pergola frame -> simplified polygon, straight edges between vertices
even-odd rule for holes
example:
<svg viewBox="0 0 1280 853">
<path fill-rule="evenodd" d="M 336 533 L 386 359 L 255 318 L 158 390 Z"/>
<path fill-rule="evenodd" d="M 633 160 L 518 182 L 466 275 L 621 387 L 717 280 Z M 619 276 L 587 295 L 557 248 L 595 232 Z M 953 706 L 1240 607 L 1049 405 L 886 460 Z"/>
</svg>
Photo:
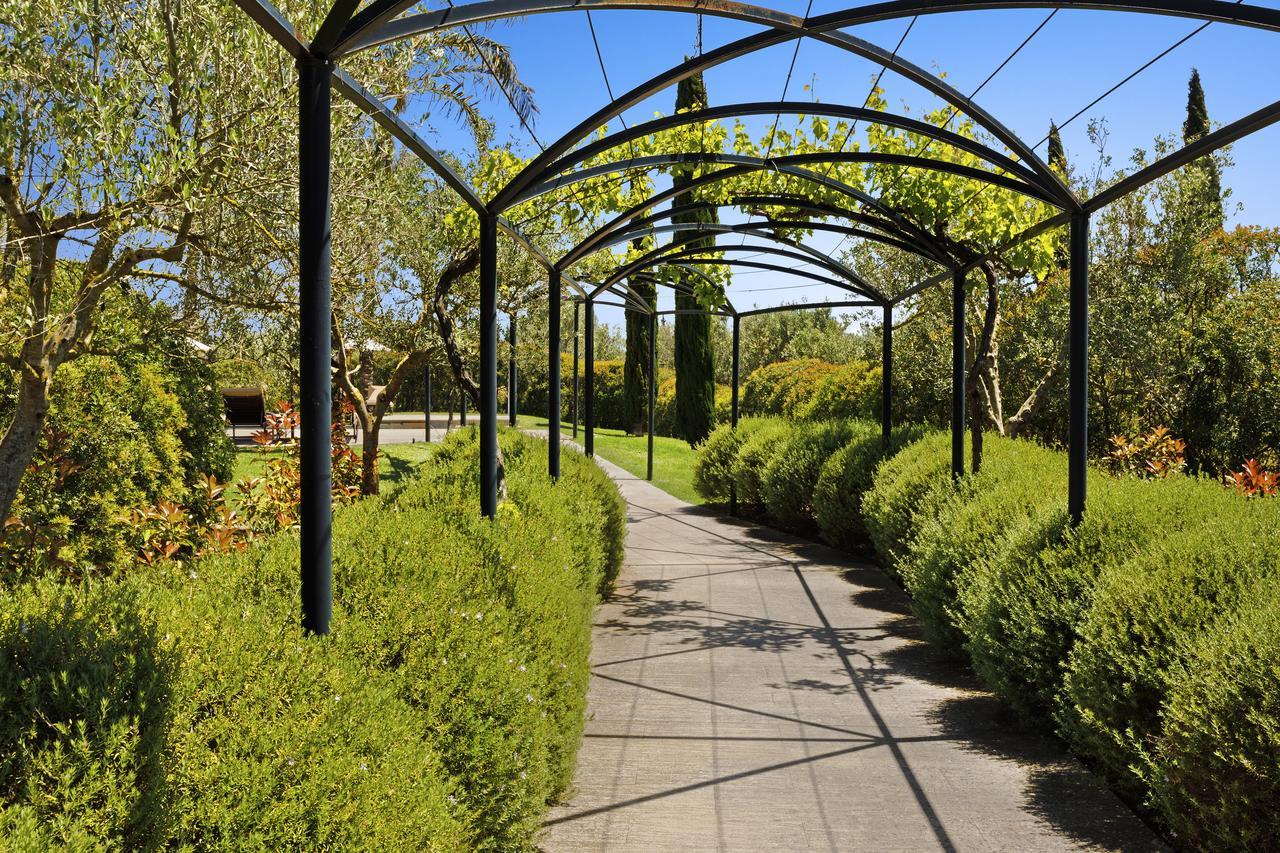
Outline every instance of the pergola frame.
<svg viewBox="0 0 1280 853">
<path fill-rule="evenodd" d="M 890 51 L 842 31 L 842 27 L 942 13 L 1000 9 L 1081 9 L 1162 15 L 1280 32 L 1280 10 L 1222 0 L 892 0 L 806 18 L 733 0 L 642 0 L 487 0 L 399 18 L 417 0 L 374 0 L 359 12 L 360 0 L 337 0 L 313 39 L 307 42 L 268 0 L 235 0 L 238 5 L 297 60 L 299 87 L 299 205 L 302 621 L 307 631 L 327 633 L 331 616 L 330 404 L 330 93 L 334 87 L 440 176 L 478 214 L 480 262 L 480 510 L 491 518 L 497 510 L 497 234 L 503 230 L 537 258 L 549 275 L 549 414 L 553 427 L 560 421 L 560 311 L 564 286 L 575 291 L 575 354 L 578 304 L 586 306 L 586 364 L 592 368 L 594 307 L 606 292 L 650 316 L 651 376 L 658 315 L 674 313 L 644 303 L 618 284 L 626 276 L 654 266 L 673 265 L 698 274 L 698 265 L 754 266 L 818 279 L 867 299 L 712 312 L 732 318 L 733 356 L 732 423 L 737 424 L 739 325 L 744 316 L 817 307 L 879 306 L 884 312 L 882 425 L 887 438 L 891 429 L 893 307 L 925 289 L 951 281 L 953 301 L 952 466 L 955 477 L 964 472 L 964 317 L 967 272 L 1047 230 L 1068 225 L 1070 250 L 1068 508 L 1075 523 L 1085 512 L 1088 426 L 1088 258 L 1090 214 L 1178 168 L 1280 120 L 1280 100 L 1225 126 L 1148 165 L 1088 199 L 1081 199 L 1015 133 L 948 84 Z M 609 102 L 550 145 L 488 202 L 397 114 L 335 64 L 346 54 L 432 31 L 541 13 L 576 12 L 606 9 L 657 10 L 723 17 L 759 25 L 765 29 L 683 62 Z M 780 219 L 754 228 L 735 226 L 703 227 L 619 268 L 608 280 L 592 285 L 577 282 L 566 270 L 590 253 L 639 236 L 689 228 L 657 225 L 672 214 L 648 212 L 694 187 L 665 190 L 613 219 L 555 262 L 541 254 L 502 214 L 515 204 L 596 174 L 670 165 L 677 162 L 721 163 L 722 168 L 694 180 L 696 186 L 767 170 L 834 189 L 851 201 L 848 209 L 793 199 L 795 211 L 844 219 L 867 227 L 843 226 L 842 234 L 887 242 L 944 268 L 893 297 L 878 292 L 841 264 L 813 257 L 816 250 L 764 230 L 802 224 Z M 645 99 L 705 69 L 800 38 L 810 38 L 867 59 L 936 95 L 1007 148 L 1011 155 L 911 119 L 847 105 L 768 102 L 709 108 L 651 121 L 583 145 L 594 131 Z M 629 160 L 570 172 L 580 161 L 648 133 L 717 118 L 785 112 L 838 116 L 911 130 L 973 154 L 998 171 L 975 169 L 920 156 L 833 152 L 797 157 L 754 158 L 699 152 Z M 987 253 L 955 259 L 931 237 L 866 194 L 805 167 L 839 162 L 888 162 L 915 169 L 939 169 L 1023 193 L 1060 210 Z M 754 251 L 817 265 L 824 275 L 747 259 L 698 257 L 729 247 L 687 247 L 683 244 L 717 233 L 765 234 L 770 243 Z M 586 448 L 592 451 L 593 393 L 588 382 Z M 559 476 L 559 441 L 549 441 L 548 471 Z M 651 380 L 649 407 L 650 476 L 655 385 Z M 777 193 L 759 202 L 770 206 L 784 198 Z M 805 222 L 805 229 L 837 230 Z"/>
</svg>

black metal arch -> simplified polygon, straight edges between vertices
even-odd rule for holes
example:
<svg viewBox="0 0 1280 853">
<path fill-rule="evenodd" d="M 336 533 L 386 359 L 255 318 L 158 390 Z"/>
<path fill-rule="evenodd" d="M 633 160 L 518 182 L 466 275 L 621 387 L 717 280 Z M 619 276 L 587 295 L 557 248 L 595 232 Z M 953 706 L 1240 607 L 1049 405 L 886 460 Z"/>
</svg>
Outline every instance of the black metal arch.
<svg viewBox="0 0 1280 853">
<path fill-rule="evenodd" d="M 269 0 L 234 1 L 297 60 L 299 88 L 299 304 L 302 435 L 301 592 L 304 629 L 326 634 L 331 616 L 330 467 L 327 427 L 330 405 L 329 275 L 331 90 L 335 88 L 435 171 L 479 216 L 479 262 L 481 511 L 492 518 L 497 510 L 496 352 L 497 234 L 504 230 L 535 256 L 550 276 L 549 376 L 558 408 L 559 360 L 551 357 L 558 342 L 562 286 L 581 292 L 590 317 L 593 296 L 614 292 L 626 269 L 589 290 L 563 271 L 656 206 L 692 188 L 657 193 L 604 225 L 554 263 L 499 214 L 530 190 L 564 172 L 600 143 L 583 144 L 598 128 L 666 88 L 697 73 L 772 46 L 806 37 L 864 58 L 915 83 L 970 118 L 1011 152 L 1007 155 L 983 146 L 978 156 L 1007 174 L 976 170 L 988 184 L 1003 180 L 1062 209 L 985 253 L 955 260 L 933 237 L 866 194 L 793 163 L 733 164 L 696 180 L 706 184 L 768 168 L 832 189 L 851 200 L 852 212 L 878 221 L 865 223 L 918 249 L 948 268 L 890 299 L 850 283 L 849 270 L 818 264 L 833 274 L 832 285 L 875 299 L 884 311 L 884 376 L 882 425 L 887 434 L 890 423 L 892 305 L 950 276 L 953 298 L 952 467 L 957 477 L 964 467 L 964 309 L 967 271 L 979 263 L 1052 228 L 1069 223 L 1070 245 L 1068 508 L 1073 521 L 1080 521 L 1085 507 L 1088 421 L 1088 246 L 1090 213 L 1175 169 L 1280 120 L 1280 100 L 1224 126 L 1082 201 L 1015 132 L 947 83 L 897 55 L 840 29 L 862 24 L 952 12 L 999 9 L 1080 9 L 1165 15 L 1280 32 L 1280 10 L 1224 0 L 892 0 L 804 18 L 731 0 L 490 0 L 397 19 L 418 0 L 374 0 L 357 14 L 360 0 L 336 0 L 312 43 L 306 42 Z M 593 9 L 643 9 L 714 15 L 759 25 L 764 29 L 668 69 L 598 109 L 532 159 L 503 189 L 487 202 L 394 112 L 335 65 L 334 60 L 354 51 L 443 28 L 539 13 Z M 702 258 L 708 252 L 749 251 L 813 263 L 810 256 L 778 246 L 689 247 L 674 241 L 641 261 L 685 266 L 765 264 L 736 258 Z M 559 442 L 549 442 L 549 472 L 558 474 Z M 902 162 L 905 168 L 933 168 L 934 164 L 921 157 Z M 771 114 L 787 110 L 781 102 L 755 105 Z M 638 300 L 650 313 L 652 343 L 657 308 Z M 875 121 L 902 122 L 904 118 L 876 112 Z M 735 376 L 738 322 L 744 313 L 734 313 Z M 779 271 L 819 278 L 816 274 L 779 266 Z M 808 304 L 767 310 L 820 307 Z M 640 260 L 624 267 L 644 268 Z"/>
<path fill-rule="evenodd" d="M 638 217 L 655 206 L 698 188 L 733 178 L 756 173 L 758 169 L 752 166 L 730 166 L 698 177 L 678 188 L 674 187 L 658 192 L 623 212 L 588 236 L 556 262 L 557 267 L 567 268 L 588 254 L 608 234 L 627 222 Z M 940 263 L 952 265 L 955 261 L 931 234 L 908 221 L 865 193 L 842 182 L 800 167 L 780 163 L 775 170 L 830 189 L 882 215 L 898 229 L 905 232 L 916 242 L 927 247 Z"/>
<path fill-rule="evenodd" d="M 658 233 L 673 233 L 673 240 L 654 249 L 653 253 L 684 245 L 702 238 L 709 234 L 742 234 L 768 240 L 789 247 L 809 256 L 809 263 L 818 265 L 846 278 L 853 284 L 870 289 L 869 297 L 885 301 L 886 297 L 867 283 L 853 270 L 821 251 L 804 243 L 773 232 L 765 225 L 749 223 L 671 223 L 664 225 L 656 225 L 611 239 L 611 245 L 625 242 L 633 237 L 640 237 Z M 707 251 L 716 251 L 721 247 L 707 247 Z"/>
<path fill-rule="evenodd" d="M 501 213 L 528 182 L 527 173 L 537 173 L 616 116 L 665 88 L 700 71 L 771 46 L 806 36 L 866 58 L 905 77 L 963 112 L 998 139 L 1058 191 L 1059 200 L 1067 209 L 1078 209 L 1079 203 L 1070 188 L 1015 134 L 984 109 L 939 78 L 891 52 L 849 34 L 835 30 L 838 25 L 811 31 L 803 18 L 730 0 L 717 0 L 715 15 L 766 25 L 770 29 L 707 52 L 651 79 L 616 99 L 571 130 L 547 148 L 490 203 L 490 210 Z M 596 8 L 650 9 L 704 14 L 712 12 L 695 0 L 651 0 L 639 5 L 620 0 L 589 0 L 540 8 L 523 0 L 492 0 L 484 3 L 454 6 L 442 12 L 427 13 L 381 24 L 377 35 L 369 34 L 362 42 L 346 42 L 338 49 L 347 52 L 415 35 L 478 21 L 517 17 L 537 11 L 560 11 Z M 380 5 L 387 9 L 399 5 L 400 0 L 386 0 Z M 400 6 L 392 15 L 408 7 Z"/>
<path fill-rule="evenodd" d="M 768 255 L 814 265 L 834 275 L 826 282 L 849 292 L 856 293 L 881 305 L 888 303 L 886 298 L 855 275 L 852 279 L 844 275 L 843 268 L 821 263 L 811 255 L 783 248 L 779 245 L 745 243 L 723 246 L 689 246 L 685 244 L 704 239 L 706 235 L 695 232 L 689 238 L 666 244 L 633 261 L 622 263 L 588 296 L 594 298 L 595 293 L 638 272 L 676 259 L 694 257 L 704 254 L 721 252 L 738 253 L 743 252 L 755 255 Z"/>
<path fill-rule="evenodd" d="M 995 173 L 929 158 L 873 152 L 821 152 L 788 156 L 787 162 L 800 164 L 854 162 L 885 162 L 954 172 L 972 178 L 994 182 L 994 178 L 1003 178 L 1005 186 L 1040 199 L 1059 208 L 1063 206 L 1037 175 L 1012 159 L 977 141 L 921 121 L 881 111 L 839 104 L 778 101 L 720 105 L 699 110 L 691 110 L 633 125 L 579 147 L 531 177 L 534 186 L 566 172 L 592 157 L 646 136 L 688 125 L 728 118 L 777 114 L 825 116 L 885 125 L 909 131 L 974 155 L 996 167 L 1019 176 L 1022 180 L 1014 180 Z M 708 158 L 707 162 L 739 162 L 755 162 L 767 169 L 771 164 L 756 158 L 720 154 Z M 689 152 L 654 158 L 659 163 L 677 163 L 685 159 L 696 162 L 704 152 Z M 511 201 L 515 203 L 530 195 L 529 189 Z M 594 173 L 601 174 L 620 170 L 615 166 Z"/>
</svg>

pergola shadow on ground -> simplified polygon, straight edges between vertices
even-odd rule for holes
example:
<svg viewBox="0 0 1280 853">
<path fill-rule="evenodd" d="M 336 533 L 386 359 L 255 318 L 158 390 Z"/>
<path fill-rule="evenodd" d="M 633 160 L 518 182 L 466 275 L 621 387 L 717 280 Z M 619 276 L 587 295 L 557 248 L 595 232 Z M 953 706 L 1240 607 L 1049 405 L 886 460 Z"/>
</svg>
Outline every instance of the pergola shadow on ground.
<svg viewBox="0 0 1280 853">
<path fill-rule="evenodd" d="M 892 0 L 806 18 L 732 0 L 710 3 L 670 0 L 489 0 L 405 15 L 417 0 L 337 0 L 313 39 L 307 40 L 266 0 L 235 1 L 297 60 L 299 87 L 299 207 L 301 452 L 302 470 L 301 545 L 303 625 L 313 632 L 327 633 L 331 614 L 329 418 L 330 402 L 330 92 L 335 88 L 437 173 L 478 215 L 480 302 L 480 512 L 493 517 L 497 507 L 497 239 L 503 230 L 539 260 L 549 276 L 548 405 L 552 424 L 560 420 L 560 302 L 567 287 L 586 312 L 586 365 L 593 365 L 593 308 L 611 294 L 626 307 L 650 315 L 650 342 L 660 310 L 620 284 L 630 275 L 668 265 L 691 271 L 707 264 L 748 265 L 815 278 L 839 290 L 843 299 L 830 305 L 878 307 L 884 314 L 882 427 L 891 430 L 893 308 L 923 290 L 950 282 L 953 296 L 952 469 L 958 477 L 964 466 L 965 301 L 967 272 L 1028 240 L 1065 225 L 1070 233 L 1068 510 L 1077 522 L 1084 513 L 1088 438 L 1088 257 L 1090 214 L 1161 176 L 1280 120 L 1280 100 L 1227 125 L 1134 172 L 1089 198 L 1081 198 L 1015 132 L 943 80 L 880 46 L 845 32 L 846 27 L 925 15 L 996 9 L 1084 9 L 1161 15 L 1280 32 L 1280 10 L 1223 0 Z M 492 199 L 485 200 L 397 114 L 339 67 L 338 61 L 354 53 L 417 35 L 535 14 L 588 12 L 594 9 L 643 9 L 718 16 L 758 25 L 762 30 L 691 58 L 612 100 L 546 147 Z M 806 37 L 871 61 L 936 95 L 1006 149 L 1002 150 L 914 119 L 854 105 L 770 101 L 720 106 L 678 113 L 586 140 L 631 107 L 697 73 L 771 47 Z M 588 161 L 648 134 L 725 118 L 785 113 L 819 114 L 899 128 L 975 156 L 983 169 L 919 155 L 833 151 L 794 156 L 758 158 L 692 150 L 583 166 Z M 1056 211 L 990 250 L 945 244 L 870 195 L 811 168 L 842 162 L 885 162 L 907 169 L 942 171 L 1018 193 Z M 653 170 L 685 162 L 720 166 L 690 182 L 658 192 L 605 224 L 558 259 L 547 258 L 503 216 L 512 206 L 599 175 Z M 937 270 L 901 293 L 883 293 L 846 266 L 805 244 L 780 237 L 772 229 L 796 224 L 794 217 L 813 227 L 893 246 L 924 260 Z M 680 202 L 691 190 L 740 176 L 768 172 L 782 173 L 799 182 L 795 194 L 733 198 L 729 202 L 785 208 L 795 213 L 760 226 L 668 222 L 693 207 Z M 597 282 L 579 282 L 571 271 L 587 255 L 642 236 L 670 232 L 673 239 Z M 727 304 L 734 331 L 733 420 L 737 421 L 738 329 L 743 313 Z M 592 452 L 592 382 L 586 382 L 586 449 Z M 701 244 L 727 232 L 744 235 L 743 247 Z M 549 442 L 548 473 L 559 476 L 559 443 Z M 843 204 L 816 204 L 812 198 L 818 188 L 844 199 Z M 769 261 L 707 256 L 742 250 L 766 256 Z M 819 271 L 806 274 L 779 264 L 787 260 L 808 263 Z M 650 436 L 656 382 L 650 382 Z M 675 207 L 652 212 L 667 201 Z"/>
<path fill-rule="evenodd" d="M 553 809 L 540 845 L 547 850 L 965 850 L 1164 849 L 1148 828 L 1093 776 L 1048 737 L 1027 733 L 1001 719 L 998 702 L 969 674 L 923 641 L 904 592 L 880 569 L 826 547 L 691 506 L 606 462 L 628 503 L 627 559 L 615 594 L 599 608 L 594 629 L 588 719 L 570 800 Z"/>
</svg>

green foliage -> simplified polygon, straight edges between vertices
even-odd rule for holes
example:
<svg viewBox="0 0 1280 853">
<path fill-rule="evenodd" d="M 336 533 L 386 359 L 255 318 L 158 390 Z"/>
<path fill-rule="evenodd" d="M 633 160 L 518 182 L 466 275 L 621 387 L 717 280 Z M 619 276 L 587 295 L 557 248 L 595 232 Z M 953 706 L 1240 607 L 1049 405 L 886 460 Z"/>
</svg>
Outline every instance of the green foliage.
<svg viewBox="0 0 1280 853">
<path fill-rule="evenodd" d="M 960 590 L 983 574 L 1008 537 L 1034 520 L 1039 514 L 1066 500 L 1066 469 L 1061 455 L 1031 443 L 988 436 L 984 462 L 980 473 L 964 477 L 953 492 L 939 492 L 936 500 L 927 502 L 930 511 L 913 516 L 914 537 L 898 567 L 926 637 L 947 651 L 960 652 L 964 639 L 957 626 L 955 603 Z"/>
<path fill-rule="evenodd" d="M 761 476 L 765 506 L 771 518 L 783 526 L 794 528 L 801 528 L 813 523 L 813 492 L 824 464 L 832 454 L 850 440 L 858 426 L 857 422 L 841 421 L 824 421 L 797 424 L 778 443 Z"/>
<path fill-rule="evenodd" d="M 794 431 L 795 425 L 783 419 L 760 418 L 744 437 L 732 468 L 733 481 L 736 488 L 738 500 L 747 505 L 764 506 L 764 472 L 781 444 Z"/>
<path fill-rule="evenodd" d="M 1145 789 L 1142 774 L 1160 730 L 1160 712 L 1177 669 L 1188 661 L 1192 648 L 1214 621 L 1238 610 L 1257 581 L 1280 576 L 1280 556 L 1274 538 L 1280 518 L 1275 502 L 1239 499 L 1235 512 L 1219 512 L 1199 526 L 1159 537 L 1133 559 L 1102 572 L 1067 662 L 1058 717 L 1062 732 L 1075 749 L 1095 762 L 1121 791 L 1138 800 Z"/>
<path fill-rule="evenodd" d="M 838 418 L 872 418 L 878 409 L 880 397 L 880 371 L 866 362 L 856 361 L 845 364 L 834 364 L 810 358 L 766 365 L 752 372 L 744 382 L 742 406 L 745 413 L 756 415 L 775 415 L 812 420 L 826 420 Z"/>
<path fill-rule="evenodd" d="M 715 502 L 728 502 L 734 485 L 734 467 L 743 443 L 759 429 L 771 422 L 763 419 L 746 418 L 739 421 L 736 428 L 726 422 L 718 426 L 699 449 L 694 469 L 694 487 L 704 499 Z"/>
<path fill-rule="evenodd" d="M 930 431 L 921 426 L 911 425 L 894 428 L 887 454 L 883 443 L 880 425 L 870 421 L 853 422 L 851 439 L 824 463 L 813 493 L 814 516 L 824 539 L 836 547 L 852 551 L 863 551 L 869 547 L 868 533 L 864 522 L 862 502 L 864 494 L 872 487 L 874 471 L 883 459 L 898 452 L 907 445 L 924 437 Z"/>
<path fill-rule="evenodd" d="M 922 504 L 933 490 L 946 494 L 951 490 L 950 467 L 950 433 L 936 433 L 926 437 L 886 460 L 876 472 L 872 487 L 863 497 L 863 518 L 875 548 L 884 566 L 892 573 L 896 573 L 926 515 L 920 512 Z"/>
<path fill-rule="evenodd" d="M 493 522 L 478 517 L 474 429 L 451 437 L 417 479 L 394 497 L 360 501 L 335 516 L 335 633 L 326 639 L 306 638 L 297 626 L 297 538 L 287 532 L 247 550 L 198 561 L 74 586 L 43 580 L 0 591 L 0 830 L 11 843 L 46 847 L 222 847 L 458 850 L 531 848 L 548 801 L 567 785 L 583 720 L 592 607 L 620 562 L 624 510 L 616 490 L 590 461 L 567 451 L 563 477 L 554 484 L 545 477 L 545 443 L 514 433 L 502 434 L 510 495 Z"/>
<path fill-rule="evenodd" d="M 1280 585 L 1274 577 L 1264 580 L 1248 592 L 1241 610 L 1220 620 L 1198 640 L 1172 676 L 1162 715 L 1163 730 L 1150 772 L 1146 773 L 1154 804 L 1180 845 L 1197 850 L 1273 850 L 1280 833 L 1280 702 Z"/>
<path fill-rule="evenodd" d="M 1218 512 L 1229 512 L 1239 504 L 1238 498 L 1212 482 L 1181 476 L 1158 482 L 1111 479 L 1092 472 L 1089 479 L 1089 509 L 1080 525 L 1072 528 L 1064 508 L 1054 507 L 1035 516 L 1027 526 L 1012 530 L 996 556 L 959 591 L 960 619 L 972 665 L 984 682 L 1029 724 L 1043 726 L 1060 690 L 1063 666 L 1077 639 L 1080 623 L 1090 603 L 1099 574 L 1141 553 L 1161 536 L 1197 527 Z"/>
<path fill-rule="evenodd" d="M 76 573 L 117 568 L 127 564 L 127 516 L 129 509 L 184 498 L 184 455 L 180 433 L 188 424 L 178 396 L 169 389 L 173 381 L 148 364 L 123 364 L 104 357 L 87 356 L 65 366 L 55 380 L 49 421 L 59 426 L 43 431 L 36 459 L 28 470 L 11 513 L 17 522 L 6 531 L 6 572 L 37 573 L 56 566 Z"/>
</svg>

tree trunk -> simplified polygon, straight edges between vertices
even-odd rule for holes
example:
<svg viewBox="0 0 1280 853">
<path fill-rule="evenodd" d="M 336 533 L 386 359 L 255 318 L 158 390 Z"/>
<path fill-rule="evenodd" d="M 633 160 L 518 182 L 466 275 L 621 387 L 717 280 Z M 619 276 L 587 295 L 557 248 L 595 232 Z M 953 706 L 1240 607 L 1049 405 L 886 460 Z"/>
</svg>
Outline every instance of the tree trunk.
<svg viewBox="0 0 1280 853">
<path fill-rule="evenodd" d="M 0 522 L 9 518 L 22 479 L 38 448 L 42 430 L 48 414 L 51 371 L 34 369 L 24 362 L 13 419 L 0 442 Z M 39 341 L 27 345 L 24 349 L 39 348 Z"/>
<path fill-rule="evenodd" d="M 437 281 L 432 306 L 447 361 L 459 387 L 471 400 L 475 411 L 480 412 L 480 399 L 479 388 L 467 369 L 456 337 L 454 324 L 448 308 L 448 298 L 454 283 L 478 268 L 480 258 L 479 245 L 473 245 L 452 260 L 441 273 Z M 505 461 L 500 444 L 497 450 L 497 484 L 499 501 L 507 497 L 505 477 Z"/>
<path fill-rule="evenodd" d="M 970 410 L 971 426 L 971 450 L 972 456 L 971 469 L 974 474 L 980 471 L 982 460 L 984 427 L 993 419 L 991 401 L 984 392 L 982 386 L 985 379 L 989 379 L 992 354 L 998 325 L 999 301 L 998 280 L 993 266 L 987 261 L 979 265 L 987 282 L 987 300 L 982 328 L 979 335 L 974 357 L 966 382 L 966 387 Z"/>
</svg>

